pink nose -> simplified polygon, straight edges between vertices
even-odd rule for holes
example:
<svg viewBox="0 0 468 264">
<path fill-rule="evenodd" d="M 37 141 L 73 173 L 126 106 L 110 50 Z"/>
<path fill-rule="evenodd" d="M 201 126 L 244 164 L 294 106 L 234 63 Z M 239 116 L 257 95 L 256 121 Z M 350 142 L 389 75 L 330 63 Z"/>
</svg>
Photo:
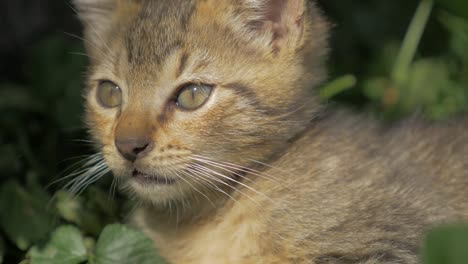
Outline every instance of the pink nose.
<svg viewBox="0 0 468 264">
<path fill-rule="evenodd" d="M 116 139 L 115 144 L 118 150 L 123 157 L 129 161 L 134 162 L 138 158 L 140 158 L 148 154 L 153 148 L 153 143 L 151 140 L 142 138 L 129 138 L 125 139 Z"/>
</svg>

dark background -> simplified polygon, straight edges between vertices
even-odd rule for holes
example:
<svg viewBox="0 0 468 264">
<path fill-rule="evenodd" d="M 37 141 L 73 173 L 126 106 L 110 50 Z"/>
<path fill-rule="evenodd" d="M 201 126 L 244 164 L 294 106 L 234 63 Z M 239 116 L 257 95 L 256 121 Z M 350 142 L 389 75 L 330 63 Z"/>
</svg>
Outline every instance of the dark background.
<svg viewBox="0 0 468 264">
<path fill-rule="evenodd" d="M 15 263 L 24 258 L 31 245 L 47 241 L 48 234 L 61 224 L 74 224 L 88 237 L 96 237 L 106 224 L 122 220 L 126 207 L 119 197 L 108 199 L 110 177 L 88 189 L 77 200 L 61 189 L 66 180 L 50 186 L 51 182 L 67 174 L 66 168 L 83 157 L 92 153 L 92 146 L 86 142 L 87 136 L 81 121 L 82 109 L 81 87 L 87 61 L 80 38 L 81 28 L 71 4 L 64 0 L 1 0 L 0 8 L 0 262 Z M 425 28 L 425 32 L 405 82 L 398 82 L 392 78 L 391 74 L 409 24 L 420 1 L 412 0 L 320 0 L 319 4 L 334 25 L 331 41 L 331 56 L 329 60 L 330 78 L 331 83 L 322 87 L 324 98 L 357 110 L 370 112 L 388 121 L 400 118 L 412 112 L 418 112 L 425 118 L 442 121 L 467 109 L 468 101 L 468 4 L 465 0 L 438 1 Z M 343 75 L 349 84 L 339 83 Z M 76 208 L 71 212 L 66 210 L 71 207 Z"/>
</svg>

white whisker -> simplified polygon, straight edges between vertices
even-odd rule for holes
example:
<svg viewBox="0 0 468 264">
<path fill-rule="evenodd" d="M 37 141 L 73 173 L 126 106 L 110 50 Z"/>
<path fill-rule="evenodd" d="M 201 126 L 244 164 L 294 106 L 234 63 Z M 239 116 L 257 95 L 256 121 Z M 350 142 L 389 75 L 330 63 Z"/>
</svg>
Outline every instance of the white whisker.
<svg viewBox="0 0 468 264">
<path fill-rule="evenodd" d="M 193 185 L 187 180 L 185 179 L 181 176 L 175 171 L 172 172 L 177 176 L 175 177 L 177 177 L 182 180 L 189 185 L 198 193 L 204 197 L 211 203 L 214 208 L 215 206 L 213 202 L 212 202 L 208 196 L 203 193 Z M 181 172 L 183 172 L 182 170 Z"/>
<path fill-rule="evenodd" d="M 229 181 L 231 181 L 240 185 L 256 193 L 268 198 L 266 195 L 243 183 L 234 179 L 234 178 L 227 176 L 216 171 L 206 167 L 199 164 L 193 164 L 193 165 L 198 167 L 201 169 L 219 176 Z"/>
<path fill-rule="evenodd" d="M 218 165 L 228 167 L 232 169 L 235 169 L 261 177 L 265 179 L 268 179 L 273 181 L 279 184 L 283 184 L 281 182 L 287 183 L 283 180 L 272 175 L 247 167 L 228 162 L 218 161 L 216 161 L 200 155 L 192 155 L 195 157 L 203 160 L 203 161 L 215 163 Z"/>
<path fill-rule="evenodd" d="M 215 190 L 225 195 L 235 202 L 239 202 L 236 199 L 226 192 L 224 191 L 215 184 L 208 180 L 209 179 L 216 181 L 228 186 L 228 187 L 233 188 L 237 191 L 237 189 L 229 185 L 224 182 L 219 180 L 204 172 L 195 170 L 196 169 L 186 168 L 187 172 L 190 172 L 192 176 L 197 177 L 207 183 L 215 189 L 213 190 Z"/>
<path fill-rule="evenodd" d="M 237 183 L 245 187 L 254 191 L 254 192 L 256 191 L 246 185 L 241 183 L 240 182 L 233 179 L 232 178 L 219 173 L 204 166 L 197 164 L 192 164 L 197 167 L 196 168 L 192 167 L 192 169 L 194 169 L 200 172 L 204 172 L 211 177 L 209 177 L 209 178 L 218 182 L 228 187 L 233 189 L 251 200 L 253 202 L 257 204 L 259 203 L 252 198 L 252 197 L 224 181 L 221 180 L 215 177 L 212 176 L 217 175 L 227 180 L 232 182 Z"/>
<path fill-rule="evenodd" d="M 102 153 L 97 153 L 87 157 L 83 160 L 76 163 L 71 166 L 74 171 L 58 180 L 53 182 L 52 184 L 71 178 L 74 178 L 68 182 L 63 188 L 68 189 L 71 193 L 75 195 L 79 195 L 91 184 L 95 182 L 107 174 L 110 170 L 105 163 L 103 158 Z"/>
</svg>

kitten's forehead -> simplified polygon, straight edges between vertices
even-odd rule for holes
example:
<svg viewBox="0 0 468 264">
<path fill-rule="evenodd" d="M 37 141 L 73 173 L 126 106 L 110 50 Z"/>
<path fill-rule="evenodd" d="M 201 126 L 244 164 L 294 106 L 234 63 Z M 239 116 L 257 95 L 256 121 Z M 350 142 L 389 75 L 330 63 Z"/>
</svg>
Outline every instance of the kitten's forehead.
<svg viewBox="0 0 468 264">
<path fill-rule="evenodd" d="M 193 14 L 195 9 L 196 0 L 141 0 L 141 10 L 138 15 L 131 23 L 128 28 L 124 39 L 130 65 L 138 66 L 150 61 L 154 64 L 159 64 L 173 51 L 182 45 L 183 38 L 187 30 L 189 21 Z"/>
</svg>

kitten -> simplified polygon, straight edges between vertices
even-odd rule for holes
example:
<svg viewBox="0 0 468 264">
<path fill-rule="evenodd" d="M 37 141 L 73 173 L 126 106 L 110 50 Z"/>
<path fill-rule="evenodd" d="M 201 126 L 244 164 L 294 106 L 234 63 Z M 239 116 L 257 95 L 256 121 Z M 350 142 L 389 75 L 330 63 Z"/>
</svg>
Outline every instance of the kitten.
<svg viewBox="0 0 468 264">
<path fill-rule="evenodd" d="M 409 119 L 391 127 L 383 127 L 368 118 L 342 112 L 324 111 L 312 88 L 316 87 L 325 77 L 323 62 L 327 52 L 328 24 L 313 2 L 302 0 L 74 0 L 85 27 L 85 39 L 91 62 L 86 92 L 87 106 L 86 120 L 92 135 L 107 164 L 124 189 L 143 203 L 134 215 L 134 222 L 152 238 L 161 254 L 172 263 L 417 263 L 423 232 L 433 225 L 468 219 L 468 126 L 465 119 L 436 125 Z"/>
</svg>

